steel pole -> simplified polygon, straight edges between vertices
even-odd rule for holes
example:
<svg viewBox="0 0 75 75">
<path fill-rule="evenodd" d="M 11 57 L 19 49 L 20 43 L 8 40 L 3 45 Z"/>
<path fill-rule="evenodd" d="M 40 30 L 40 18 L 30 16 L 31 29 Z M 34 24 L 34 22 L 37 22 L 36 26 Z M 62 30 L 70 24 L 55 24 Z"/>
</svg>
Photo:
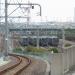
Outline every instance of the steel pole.
<svg viewBox="0 0 75 75">
<path fill-rule="evenodd" d="M 65 36 L 64 25 L 62 28 L 62 53 L 64 49 L 64 44 Z"/>
<path fill-rule="evenodd" d="M 39 48 L 39 26 L 37 26 L 37 39 L 36 37 L 37 41 L 37 48 Z"/>
<path fill-rule="evenodd" d="M 7 17 L 7 0 L 5 0 L 5 50 L 4 55 L 7 56 L 8 54 L 8 30 Z"/>
</svg>

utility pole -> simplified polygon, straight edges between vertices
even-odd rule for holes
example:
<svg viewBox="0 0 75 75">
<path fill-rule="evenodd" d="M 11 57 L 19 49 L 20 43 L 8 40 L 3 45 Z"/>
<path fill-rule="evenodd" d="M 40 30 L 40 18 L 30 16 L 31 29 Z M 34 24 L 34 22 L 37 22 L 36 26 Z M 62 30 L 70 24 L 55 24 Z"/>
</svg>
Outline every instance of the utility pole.
<svg viewBox="0 0 75 75">
<path fill-rule="evenodd" d="M 8 15 L 7 17 L 7 11 L 8 5 L 7 4 L 7 0 L 5 0 L 5 48 L 4 55 L 7 56 L 8 56 L 8 26 L 7 19 Z"/>
<path fill-rule="evenodd" d="M 27 13 L 27 26 L 29 26 L 30 22 L 30 4 L 29 6 L 30 2 L 28 0 L 28 5 L 27 10 L 28 8 Z M 30 34 L 30 31 L 29 33 L 27 29 L 28 34 L 27 32 L 28 44 L 29 47 Z"/>
<path fill-rule="evenodd" d="M 37 48 L 39 48 L 39 26 L 36 26 L 37 30 L 37 39 L 36 37 L 37 41 Z"/>
<path fill-rule="evenodd" d="M 1 0 L 0 1 L 0 17 L 1 15 Z M 0 18 L 0 25 L 1 23 L 1 16 Z"/>
<path fill-rule="evenodd" d="M 65 35 L 64 26 L 62 26 L 62 53 L 64 49 L 64 47 Z"/>
</svg>

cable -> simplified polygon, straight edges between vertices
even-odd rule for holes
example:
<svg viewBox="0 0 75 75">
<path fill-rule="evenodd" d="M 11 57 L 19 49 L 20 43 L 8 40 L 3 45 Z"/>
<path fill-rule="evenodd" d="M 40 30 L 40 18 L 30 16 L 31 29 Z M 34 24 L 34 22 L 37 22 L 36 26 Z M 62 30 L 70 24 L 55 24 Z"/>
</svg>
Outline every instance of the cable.
<svg viewBox="0 0 75 75">
<path fill-rule="evenodd" d="M 11 1 L 11 0 L 8 2 L 10 3 Z"/>
<path fill-rule="evenodd" d="M 22 15 L 27 16 L 25 15 L 24 15 L 25 13 L 22 9 L 20 4 L 18 0 L 17 1 L 18 3 L 22 13 L 24 14 Z M 25 10 L 29 9 L 27 8 L 25 9 L 23 10 Z M 21 1 L 22 3 L 22 0 Z"/>
<path fill-rule="evenodd" d="M 9 16 L 15 11 L 20 7 L 18 7 L 12 11 L 8 16 Z"/>
</svg>

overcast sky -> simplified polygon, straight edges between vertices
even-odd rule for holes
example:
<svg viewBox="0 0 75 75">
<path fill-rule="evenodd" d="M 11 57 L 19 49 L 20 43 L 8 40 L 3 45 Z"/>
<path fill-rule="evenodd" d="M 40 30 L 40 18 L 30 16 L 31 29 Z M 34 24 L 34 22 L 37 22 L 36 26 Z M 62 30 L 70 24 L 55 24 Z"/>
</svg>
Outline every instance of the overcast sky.
<svg viewBox="0 0 75 75">
<path fill-rule="evenodd" d="M 51 20 L 54 21 L 52 20 L 56 21 L 54 20 L 59 21 L 73 21 L 74 17 L 74 10 L 75 4 L 75 0 L 31 0 L 31 1 L 40 3 L 42 5 L 42 9 L 43 19 L 46 20 Z"/>
<path fill-rule="evenodd" d="M 41 18 L 38 16 L 39 17 L 35 16 L 33 15 L 35 14 L 31 14 L 31 17 L 33 17 L 33 22 L 35 20 L 36 22 L 37 18 L 39 20 L 48 21 L 46 20 L 51 21 L 73 21 L 74 19 L 74 10 L 75 4 L 75 0 L 29 0 L 32 4 L 33 3 L 39 3 L 42 7 L 42 17 Z M 37 7 L 35 7 L 35 13 L 37 13 L 37 11 L 39 11 L 39 8 Z M 21 1 L 24 2 L 29 1 L 27 0 L 19 0 L 17 1 Z M 9 1 L 14 2 L 12 1 L 16 2 L 17 0 L 8 0 Z M 31 12 L 34 12 L 32 9 Z M 11 10 L 10 8 L 9 12 Z M 38 10 L 36 10 L 37 8 Z"/>
</svg>

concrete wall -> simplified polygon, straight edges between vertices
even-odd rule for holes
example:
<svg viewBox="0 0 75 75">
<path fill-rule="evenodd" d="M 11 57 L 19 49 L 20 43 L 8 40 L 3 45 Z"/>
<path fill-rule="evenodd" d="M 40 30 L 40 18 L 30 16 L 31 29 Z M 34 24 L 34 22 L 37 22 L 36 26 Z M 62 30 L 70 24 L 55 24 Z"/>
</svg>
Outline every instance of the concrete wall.
<svg viewBox="0 0 75 75">
<path fill-rule="evenodd" d="M 75 46 L 71 46 L 73 47 L 65 48 L 64 49 L 64 53 L 57 53 L 49 54 L 49 56 L 50 62 L 49 60 L 51 67 L 51 75 L 63 75 L 68 71 L 69 71 L 70 68 L 75 65 Z"/>
<path fill-rule="evenodd" d="M 55 53 L 57 54 L 52 54 L 52 58 L 50 63 L 51 67 L 51 75 L 62 75 L 63 68 L 61 67 L 63 66 L 62 63 L 62 54 L 57 53 L 59 54 Z"/>
</svg>

